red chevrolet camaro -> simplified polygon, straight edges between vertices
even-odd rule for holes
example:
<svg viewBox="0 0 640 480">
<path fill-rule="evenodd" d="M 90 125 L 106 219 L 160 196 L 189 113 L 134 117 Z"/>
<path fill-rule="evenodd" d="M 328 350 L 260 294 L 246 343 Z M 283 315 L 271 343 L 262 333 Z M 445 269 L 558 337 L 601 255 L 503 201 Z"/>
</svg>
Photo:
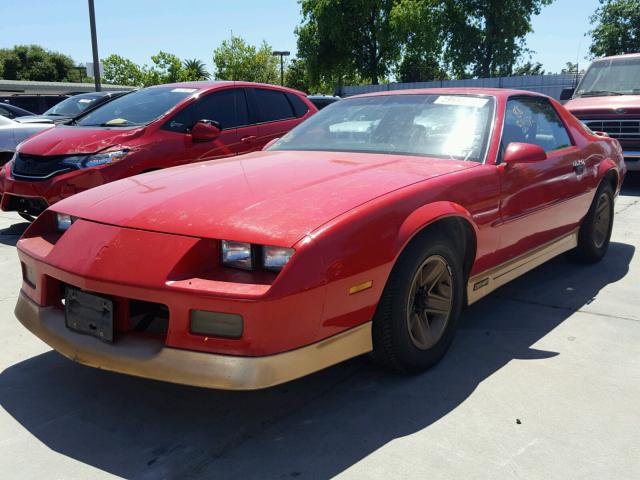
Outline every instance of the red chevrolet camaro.
<svg viewBox="0 0 640 480">
<path fill-rule="evenodd" d="M 432 89 L 382 93 L 349 98 L 322 110 L 263 151 L 224 160 L 192 164 L 133 177 L 78 194 L 51 207 L 27 230 L 18 245 L 24 280 L 15 315 L 29 330 L 67 357 L 90 366 L 166 381 L 226 389 L 257 389 L 285 382 L 369 351 L 382 363 L 403 372 L 421 371 L 435 364 L 450 346 L 461 310 L 518 276 L 566 250 L 585 262 L 599 261 L 607 251 L 613 222 L 614 202 L 626 173 L 618 141 L 592 132 L 551 99 L 531 92 L 479 89 Z"/>
</svg>

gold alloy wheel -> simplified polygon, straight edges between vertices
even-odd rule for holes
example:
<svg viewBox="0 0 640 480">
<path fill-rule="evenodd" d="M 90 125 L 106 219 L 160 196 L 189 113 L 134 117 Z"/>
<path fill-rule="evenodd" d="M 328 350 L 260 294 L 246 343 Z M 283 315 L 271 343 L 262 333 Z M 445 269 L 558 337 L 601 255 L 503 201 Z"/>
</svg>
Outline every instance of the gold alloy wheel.
<svg viewBox="0 0 640 480">
<path fill-rule="evenodd" d="M 408 299 L 407 312 L 407 326 L 411 340 L 415 347 L 421 350 L 426 350 L 433 347 L 442 337 L 450 317 L 453 301 L 453 285 L 451 269 L 444 258 L 438 255 L 434 255 L 427 258 L 417 270 L 412 281 Z"/>
<path fill-rule="evenodd" d="M 593 223 L 593 238 L 596 248 L 601 248 L 605 243 L 607 239 L 609 231 L 611 216 L 611 202 L 610 198 L 606 193 L 602 193 L 600 196 L 596 205 L 595 216 Z"/>
</svg>

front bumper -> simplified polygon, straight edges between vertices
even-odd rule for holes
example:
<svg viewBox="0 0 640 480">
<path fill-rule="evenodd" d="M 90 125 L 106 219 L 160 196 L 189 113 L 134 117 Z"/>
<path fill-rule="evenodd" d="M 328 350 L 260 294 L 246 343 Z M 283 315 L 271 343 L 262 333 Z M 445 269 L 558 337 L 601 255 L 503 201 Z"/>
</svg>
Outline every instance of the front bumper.
<svg viewBox="0 0 640 480">
<path fill-rule="evenodd" d="M 82 170 L 76 170 L 41 181 L 27 181 L 14 179 L 11 174 L 11 162 L 1 167 L 3 171 L 0 188 L 0 209 L 6 211 L 21 211 L 36 216 L 40 214 L 46 207 L 75 194 L 117 179 L 106 174 L 106 170 L 97 168 Z M 32 211 L 26 208 L 27 204 L 42 205 L 42 208 L 38 208 Z"/>
<path fill-rule="evenodd" d="M 167 347 L 161 340 L 135 337 L 124 337 L 111 345 L 92 337 L 74 332 L 65 327 L 64 312 L 53 307 L 40 307 L 21 291 L 15 310 L 16 317 L 26 328 L 64 356 L 82 364 L 102 369 L 156 380 L 202 387 L 232 390 L 251 390 L 269 387 L 301 377 L 372 350 L 371 321 L 305 347 L 273 355 L 254 357 L 245 357 L 198 352 Z"/>
</svg>

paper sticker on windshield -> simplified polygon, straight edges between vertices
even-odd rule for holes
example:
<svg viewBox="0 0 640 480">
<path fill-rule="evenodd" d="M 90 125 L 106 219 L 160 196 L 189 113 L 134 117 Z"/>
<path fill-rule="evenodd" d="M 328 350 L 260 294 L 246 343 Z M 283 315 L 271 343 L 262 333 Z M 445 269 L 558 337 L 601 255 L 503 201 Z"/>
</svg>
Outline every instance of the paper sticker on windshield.
<svg viewBox="0 0 640 480">
<path fill-rule="evenodd" d="M 198 90 L 195 88 L 175 88 L 171 90 L 171 92 L 180 93 L 192 93 Z"/>
<path fill-rule="evenodd" d="M 447 95 L 440 95 L 433 103 L 437 104 L 448 105 L 471 107 L 478 108 L 484 107 L 487 103 L 489 99 L 476 97 L 456 95 L 457 96 Z"/>
<path fill-rule="evenodd" d="M 79 98 L 78 103 L 91 103 L 92 101 L 92 99 L 80 99 Z"/>
</svg>

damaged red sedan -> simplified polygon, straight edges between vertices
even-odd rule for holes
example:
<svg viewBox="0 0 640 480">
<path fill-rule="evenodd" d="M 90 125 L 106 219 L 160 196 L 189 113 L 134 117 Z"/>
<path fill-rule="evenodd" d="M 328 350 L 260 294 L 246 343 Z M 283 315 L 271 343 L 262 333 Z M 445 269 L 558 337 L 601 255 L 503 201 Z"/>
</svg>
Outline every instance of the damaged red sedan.
<svg viewBox="0 0 640 480">
<path fill-rule="evenodd" d="M 421 371 L 437 363 L 451 343 L 462 308 L 549 259 L 566 251 L 586 262 L 600 261 L 607 251 L 613 222 L 614 202 L 626 173 L 618 141 L 592 133 L 551 98 L 529 92 L 477 89 L 432 89 L 382 93 L 349 98 L 320 111 L 264 151 L 219 161 L 192 164 L 125 179 L 63 200 L 36 219 L 18 243 L 24 281 L 15 312 L 25 327 L 67 357 L 84 364 L 153 379 L 223 389 L 258 389 L 285 382 L 369 351 L 381 363 L 403 372 Z"/>
</svg>

